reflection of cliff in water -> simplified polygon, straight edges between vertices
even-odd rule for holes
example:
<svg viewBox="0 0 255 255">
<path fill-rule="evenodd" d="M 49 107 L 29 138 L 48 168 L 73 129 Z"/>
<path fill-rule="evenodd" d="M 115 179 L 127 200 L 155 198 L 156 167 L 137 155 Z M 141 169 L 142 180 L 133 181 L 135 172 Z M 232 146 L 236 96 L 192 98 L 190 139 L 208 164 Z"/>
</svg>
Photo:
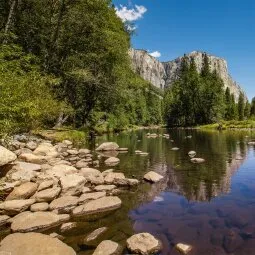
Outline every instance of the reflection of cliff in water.
<svg viewBox="0 0 255 255">
<path fill-rule="evenodd" d="M 184 196 L 189 200 L 194 201 L 209 201 L 213 198 L 221 195 L 229 193 L 231 190 L 231 178 L 238 170 L 244 162 L 247 156 L 240 156 L 240 152 L 234 154 L 230 160 L 225 162 L 225 169 L 220 177 L 219 174 L 216 179 L 205 176 L 203 179 L 203 177 L 197 182 L 193 181 L 191 176 L 187 175 L 184 173 L 179 171 L 168 165 L 167 168 L 167 184 L 166 190 L 167 190 L 180 194 Z"/>
</svg>

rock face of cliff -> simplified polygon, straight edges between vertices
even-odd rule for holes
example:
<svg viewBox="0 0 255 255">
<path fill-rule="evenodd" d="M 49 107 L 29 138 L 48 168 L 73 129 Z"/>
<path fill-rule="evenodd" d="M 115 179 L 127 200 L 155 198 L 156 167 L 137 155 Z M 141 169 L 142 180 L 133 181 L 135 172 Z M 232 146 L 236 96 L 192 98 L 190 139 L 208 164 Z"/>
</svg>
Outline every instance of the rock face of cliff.
<svg viewBox="0 0 255 255">
<path fill-rule="evenodd" d="M 130 54 L 132 62 L 133 69 L 143 78 L 151 83 L 155 86 L 163 89 L 170 86 L 179 77 L 181 65 L 182 57 L 180 57 L 172 61 L 166 62 L 161 63 L 155 58 L 149 55 L 149 53 L 143 50 L 137 50 L 131 49 Z M 235 82 L 229 74 L 228 69 L 227 61 L 221 58 L 207 54 L 209 59 L 209 62 L 211 70 L 216 70 L 219 75 L 222 79 L 224 83 L 225 89 L 229 86 L 230 92 L 235 95 L 236 101 L 241 93 L 245 94 L 240 85 Z M 190 61 L 193 57 L 199 72 L 200 72 L 202 68 L 203 60 L 203 52 L 194 51 L 186 55 Z"/>
</svg>

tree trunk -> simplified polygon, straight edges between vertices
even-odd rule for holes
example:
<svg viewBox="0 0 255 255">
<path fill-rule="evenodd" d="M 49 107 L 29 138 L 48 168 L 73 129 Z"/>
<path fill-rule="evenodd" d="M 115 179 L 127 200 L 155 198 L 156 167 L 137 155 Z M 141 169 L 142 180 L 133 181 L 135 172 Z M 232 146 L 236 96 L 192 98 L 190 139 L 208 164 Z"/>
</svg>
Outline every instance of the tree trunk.
<svg viewBox="0 0 255 255">
<path fill-rule="evenodd" d="M 17 0 L 13 0 L 11 4 L 11 5 L 7 21 L 6 23 L 4 32 L 6 36 L 9 32 L 12 24 L 14 13 L 15 13 L 15 9 L 17 4 Z M 7 39 L 5 38 L 3 42 L 3 43 L 7 43 Z"/>
<path fill-rule="evenodd" d="M 66 115 L 64 118 L 64 113 L 60 113 L 60 114 L 56 123 L 54 127 L 53 126 L 54 129 L 59 128 L 66 122 L 69 116 L 70 115 Z"/>
</svg>

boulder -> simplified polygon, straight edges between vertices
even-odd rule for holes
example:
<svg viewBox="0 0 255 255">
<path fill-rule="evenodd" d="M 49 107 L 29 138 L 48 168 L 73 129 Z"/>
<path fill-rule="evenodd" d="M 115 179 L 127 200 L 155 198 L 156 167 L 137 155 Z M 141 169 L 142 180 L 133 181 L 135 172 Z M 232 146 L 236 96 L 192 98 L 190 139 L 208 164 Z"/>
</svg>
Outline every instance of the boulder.
<svg viewBox="0 0 255 255">
<path fill-rule="evenodd" d="M 77 253 L 73 249 L 65 244 L 61 241 L 56 238 L 50 237 L 49 235 L 45 235 L 40 233 L 16 233 L 9 235 L 2 240 L 0 244 L 0 254 L 23 255 L 30 255 L 34 254 L 39 255 L 48 255 L 52 254 L 57 255 L 74 255 Z"/>
<path fill-rule="evenodd" d="M 114 166 L 118 164 L 119 164 L 120 161 L 121 160 L 115 157 L 111 157 L 104 161 L 105 164 L 109 166 Z"/>
<path fill-rule="evenodd" d="M 34 199 L 35 198 L 37 202 L 49 202 L 53 200 L 60 194 L 61 190 L 61 188 L 57 187 L 52 187 L 54 188 L 46 189 L 38 192 L 34 195 Z"/>
<path fill-rule="evenodd" d="M 119 147 L 119 145 L 117 143 L 113 142 L 106 142 L 102 144 L 97 148 L 96 147 L 96 151 L 114 151 L 118 149 Z"/>
<path fill-rule="evenodd" d="M 204 163 L 205 161 L 205 159 L 201 158 L 192 158 L 191 161 L 193 163 Z"/>
<path fill-rule="evenodd" d="M 76 174 L 72 174 L 70 175 L 64 176 L 60 178 L 60 181 L 62 189 L 62 194 L 69 195 L 78 195 L 81 193 L 86 182 L 86 179 L 82 176 Z"/>
<path fill-rule="evenodd" d="M 161 250 L 162 248 L 161 242 L 155 238 L 155 237 L 148 233 L 138 233 L 140 234 L 136 234 L 127 239 L 127 248 L 132 252 L 136 254 L 148 255 L 153 254 Z"/>
<path fill-rule="evenodd" d="M 53 155 L 51 154 L 57 152 L 53 145 L 50 143 L 42 142 L 44 143 L 39 144 L 39 146 L 35 149 L 33 153 L 36 155 L 44 156 Z"/>
<path fill-rule="evenodd" d="M 179 243 L 178 242 L 175 246 L 175 247 L 180 253 L 185 255 L 189 253 L 192 249 L 192 246 L 187 244 Z"/>
<path fill-rule="evenodd" d="M 71 142 L 73 141 L 65 140 L 63 141 L 62 142 L 62 143 L 68 146 L 72 146 L 73 143 Z"/>
<path fill-rule="evenodd" d="M 135 186 L 139 184 L 139 180 L 135 179 L 126 179 L 128 183 L 129 186 Z"/>
<path fill-rule="evenodd" d="M 52 180 L 46 180 L 42 182 L 41 182 L 38 188 L 38 191 L 45 190 L 45 189 L 52 188 L 54 184 L 54 181 Z"/>
<path fill-rule="evenodd" d="M 152 182 L 154 183 L 159 181 L 164 178 L 163 176 L 153 171 L 151 171 L 149 172 L 144 175 L 144 179 L 147 181 Z"/>
<path fill-rule="evenodd" d="M 100 213 L 110 212 L 117 209 L 121 207 L 122 202 L 121 201 L 118 197 L 114 196 L 109 196 L 107 197 L 103 197 L 96 200 L 93 200 L 86 203 L 77 207 L 72 211 L 72 215 L 77 217 L 78 216 L 88 216 L 86 217 L 93 216 L 91 217 L 95 216 Z"/>
<path fill-rule="evenodd" d="M 70 219 L 69 215 L 58 215 L 54 213 L 50 212 L 30 212 L 23 216 L 24 217 L 19 217 L 14 220 L 13 221 L 11 225 L 11 230 L 14 232 L 24 232 L 22 233 L 29 232 L 40 231 L 49 229 L 53 227 L 55 227 Z"/>
<path fill-rule="evenodd" d="M 78 203 L 78 197 L 72 196 L 65 196 L 58 198 L 52 201 L 49 206 L 49 210 L 53 210 L 60 214 L 63 213 L 70 213 L 70 211 L 76 207 Z"/>
<path fill-rule="evenodd" d="M 7 164 L 11 163 L 17 159 L 17 155 L 9 150 L 5 148 L 2 146 L 0 146 L 0 166 L 3 166 Z"/>
<path fill-rule="evenodd" d="M 95 200 L 106 196 L 106 192 L 104 191 L 100 192 L 95 192 L 82 194 L 78 201 L 79 204 L 83 204 L 91 200 Z"/>
<path fill-rule="evenodd" d="M 93 254 L 91 255 L 119 255 L 121 254 L 123 249 L 118 243 L 108 240 L 105 240 L 101 242 L 95 250 Z"/>
<path fill-rule="evenodd" d="M 75 164 L 75 167 L 79 169 L 88 167 L 88 162 L 85 160 L 83 159 L 79 161 Z"/>
<path fill-rule="evenodd" d="M 83 157 L 86 156 L 86 155 L 91 153 L 91 151 L 87 149 L 80 149 L 78 152 L 79 157 Z"/>
<path fill-rule="evenodd" d="M 31 204 L 30 210 L 31 212 L 46 211 L 48 210 L 49 206 L 49 204 L 45 202 L 40 202 L 42 203 L 36 203 L 32 205 Z"/>
<path fill-rule="evenodd" d="M 3 214 L 10 215 L 15 215 L 24 211 L 28 209 L 31 205 L 35 203 L 37 201 L 34 199 L 28 199 L 24 200 L 14 200 L 6 201 L 0 204 L 0 210 Z"/>
<path fill-rule="evenodd" d="M 15 187 L 13 191 L 7 196 L 6 200 L 14 200 L 25 199 L 29 198 L 36 192 L 38 185 L 35 183 L 29 182 L 27 182 L 17 187 Z"/>
</svg>

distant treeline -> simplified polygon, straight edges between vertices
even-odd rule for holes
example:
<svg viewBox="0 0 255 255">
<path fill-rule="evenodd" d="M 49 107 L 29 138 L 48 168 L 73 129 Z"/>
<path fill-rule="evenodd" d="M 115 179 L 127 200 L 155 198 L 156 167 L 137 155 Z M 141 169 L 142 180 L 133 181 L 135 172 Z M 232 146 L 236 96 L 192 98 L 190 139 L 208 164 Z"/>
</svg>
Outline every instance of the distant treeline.
<svg viewBox="0 0 255 255">
<path fill-rule="evenodd" d="M 203 60 L 203 66 L 201 72 L 198 72 L 194 59 L 189 60 L 185 55 L 182 59 L 180 77 L 176 80 L 172 86 L 165 91 L 164 102 L 164 116 L 166 123 L 170 126 L 191 126 L 214 123 L 224 120 L 243 120 L 248 119 L 251 117 L 255 117 L 255 97 L 250 104 L 241 92 L 239 96 L 237 104 L 233 94 L 231 94 L 229 88 L 224 91 L 224 83 L 216 71 L 211 71 L 210 68 L 208 56 L 204 53 Z"/>
<path fill-rule="evenodd" d="M 143 125 L 158 124 L 162 122 L 162 93 L 141 78 L 132 71 L 128 54 L 130 46 L 130 35 L 126 25 L 117 16 L 110 0 L 11 0 L 1 0 L 0 6 L 0 133 L 9 133 L 27 131 L 37 128 L 67 125 L 76 128 L 92 129 L 98 127 L 107 130 L 121 129 L 131 125 Z"/>
</svg>

